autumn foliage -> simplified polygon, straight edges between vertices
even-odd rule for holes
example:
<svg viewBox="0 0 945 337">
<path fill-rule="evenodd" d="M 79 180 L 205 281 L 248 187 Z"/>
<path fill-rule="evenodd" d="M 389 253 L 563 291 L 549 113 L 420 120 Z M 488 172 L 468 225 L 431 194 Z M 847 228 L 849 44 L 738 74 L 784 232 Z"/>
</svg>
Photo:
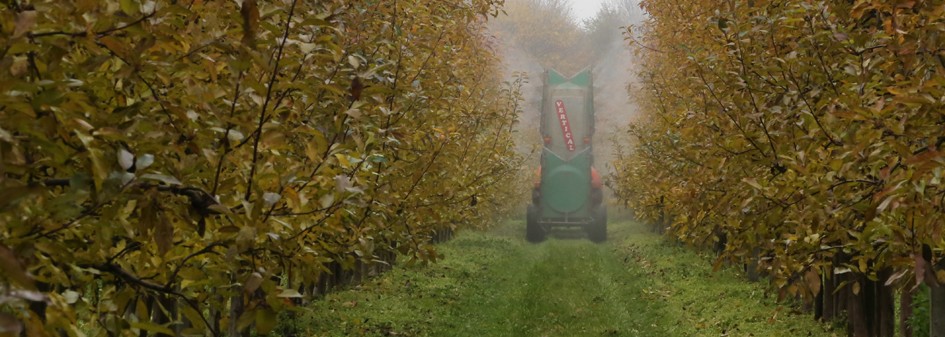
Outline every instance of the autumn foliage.
<svg viewBox="0 0 945 337">
<path fill-rule="evenodd" d="M 32 336 L 127 335 L 151 334 L 234 335 L 251 328 L 263 335 L 274 327 L 276 315 L 315 293 L 331 262 L 349 268 L 375 262 L 378 255 L 398 252 L 411 261 L 436 260 L 430 237 L 457 227 L 481 226 L 516 203 L 519 160 L 513 151 L 511 133 L 519 108 L 518 82 L 502 84 L 492 47 L 483 32 L 486 19 L 496 14 L 501 1 L 155 1 L 8 1 L 0 12 L 0 316 L 0 330 Z"/>
<path fill-rule="evenodd" d="M 891 289 L 907 293 L 919 282 L 937 287 L 945 282 L 945 239 L 943 235 L 943 197 L 945 102 L 945 37 L 941 32 L 945 5 L 940 1 L 670 1 L 648 0 L 641 2 L 651 19 L 636 31 L 642 38 L 630 38 L 641 56 L 643 88 L 636 95 L 646 114 L 630 129 L 637 145 L 618 160 L 618 191 L 641 217 L 667 226 L 674 238 L 696 245 L 724 244 L 720 261 L 744 262 L 768 275 L 783 298 L 801 297 L 827 314 L 828 298 L 842 293 L 850 317 L 852 333 L 858 336 L 889 336 L 893 329 L 889 319 L 858 310 L 858 304 L 873 305 L 875 312 L 892 311 Z"/>
</svg>

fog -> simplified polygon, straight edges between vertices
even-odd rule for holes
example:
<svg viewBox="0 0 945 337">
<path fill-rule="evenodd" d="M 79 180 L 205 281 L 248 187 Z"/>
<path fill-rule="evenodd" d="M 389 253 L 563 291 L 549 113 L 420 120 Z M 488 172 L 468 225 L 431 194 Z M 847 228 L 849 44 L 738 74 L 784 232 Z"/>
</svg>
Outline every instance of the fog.
<svg viewBox="0 0 945 337">
<path fill-rule="evenodd" d="M 627 25 L 641 25 L 645 17 L 634 0 L 613 1 L 604 4 L 596 17 L 579 22 L 573 16 L 569 2 L 562 0 L 507 0 L 506 13 L 493 21 L 490 26 L 498 44 L 498 52 L 503 61 L 506 77 L 510 80 L 522 72 L 530 79 L 523 89 L 525 101 L 518 128 L 518 150 L 528 157 L 527 164 L 529 171 L 538 167 L 541 142 L 539 131 L 539 116 L 541 107 L 542 77 L 544 69 L 555 69 L 567 78 L 584 69 L 591 69 L 594 83 L 596 130 L 593 140 L 595 161 L 594 166 L 605 176 L 612 172 L 616 149 L 614 139 L 620 139 L 619 143 L 624 144 L 624 131 L 638 109 L 631 100 L 628 90 L 636 81 L 636 66 L 632 51 L 624 39 Z"/>
</svg>

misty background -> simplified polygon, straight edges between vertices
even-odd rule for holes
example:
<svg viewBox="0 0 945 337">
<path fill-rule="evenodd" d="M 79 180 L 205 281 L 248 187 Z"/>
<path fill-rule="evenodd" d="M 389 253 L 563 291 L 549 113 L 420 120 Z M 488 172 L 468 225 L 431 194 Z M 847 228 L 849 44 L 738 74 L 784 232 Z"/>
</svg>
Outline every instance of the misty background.
<svg viewBox="0 0 945 337">
<path fill-rule="evenodd" d="M 542 74 L 545 69 L 554 69 L 568 77 L 586 68 L 591 69 L 593 75 L 596 132 L 593 141 L 595 161 L 594 165 L 605 177 L 613 173 L 613 161 L 620 146 L 627 146 L 631 143 L 624 136 L 624 131 L 638 110 L 630 98 L 629 92 L 636 81 L 636 67 L 631 47 L 625 39 L 629 27 L 640 26 L 646 18 L 636 0 L 603 0 L 595 15 L 580 20 L 574 8 L 585 10 L 593 5 L 577 0 L 506 0 L 505 13 L 492 20 L 490 28 L 497 43 L 497 51 L 504 64 L 506 77 L 510 82 L 519 76 L 527 76 L 528 82 L 523 86 L 524 106 L 519 119 L 517 139 L 519 153 L 527 157 L 525 170 L 529 179 L 539 164 L 541 138 L 538 131 L 542 88 Z"/>
</svg>

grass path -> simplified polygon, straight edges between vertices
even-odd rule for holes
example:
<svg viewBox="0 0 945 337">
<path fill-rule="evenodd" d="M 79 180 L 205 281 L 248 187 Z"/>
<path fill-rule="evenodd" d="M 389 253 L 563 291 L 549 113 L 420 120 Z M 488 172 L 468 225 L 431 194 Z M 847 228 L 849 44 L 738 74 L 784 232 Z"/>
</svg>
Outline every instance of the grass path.
<svg viewBox="0 0 945 337">
<path fill-rule="evenodd" d="M 706 258 L 662 240 L 634 222 L 624 221 L 610 224 L 610 242 L 596 245 L 582 238 L 553 237 L 541 244 L 530 244 L 522 240 L 524 225 L 519 221 L 512 221 L 487 232 L 466 232 L 440 248 L 445 259 L 430 266 L 398 267 L 389 273 L 358 288 L 332 294 L 312 305 L 310 312 L 290 324 L 306 336 L 699 336 L 839 336 L 843 333 L 831 331 L 804 315 L 794 315 L 765 296 L 763 285 L 746 283 L 735 271 L 712 272 Z"/>
</svg>

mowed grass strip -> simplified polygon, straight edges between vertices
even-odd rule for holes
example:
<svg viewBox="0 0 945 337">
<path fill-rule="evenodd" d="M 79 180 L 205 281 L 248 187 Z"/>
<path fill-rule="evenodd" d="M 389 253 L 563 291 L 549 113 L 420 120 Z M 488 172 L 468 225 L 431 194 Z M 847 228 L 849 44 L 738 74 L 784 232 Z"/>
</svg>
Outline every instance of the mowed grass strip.
<svg viewBox="0 0 945 337">
<path fill-rule="evenodd" d="M 456 239 L 439 247 L 444 259 L 434 264 L 423 266 L 399 266 L 392 271 L 361 286 L 328 295 L 291 322 L 282 322 L 281 330 L 292 329 L 305 336 L 833 336 L 833 332 L 806 316 L 792 315 L 789 309 L 778 305 L 765 294 L 763 285 L 747 283 L 735 270 L 712 272 L 708 258 L 667 242 L 630 220 L 610 224 L 610 242 L 594 244 L 574 233 L 561 233 L 540 244 L 531 244 L 522 240 L 524 225 L 521 221 L 509 221 L 490 231 L 461 233 Z"/>
<path fill-rule="evenodd" d="M 812 314 L 799 313 L 793 305 L 776 302 L 776 294 L 771 291 L 764 280 L 756 283 L 748 282 L 741 268 L 729 267 L 713 272 L 714 255 L 706 253 L 699 253 L 651 233 L 639 224 L 631 223 L 630 227 L 633 231 L 620 245 L 618 254 L 624 256 L 628 267 L 638 277 L 651 279 L 650 284 L 644 290 L 647 300 L 662 302 L 667 314 L 659 324 L 667 328 L 669 336 L 702 336 L 811 337 L 827 337 L 846 336 L 845 332 L 829 324 L 821 323 L 813 319 Z"/>
</svg>

